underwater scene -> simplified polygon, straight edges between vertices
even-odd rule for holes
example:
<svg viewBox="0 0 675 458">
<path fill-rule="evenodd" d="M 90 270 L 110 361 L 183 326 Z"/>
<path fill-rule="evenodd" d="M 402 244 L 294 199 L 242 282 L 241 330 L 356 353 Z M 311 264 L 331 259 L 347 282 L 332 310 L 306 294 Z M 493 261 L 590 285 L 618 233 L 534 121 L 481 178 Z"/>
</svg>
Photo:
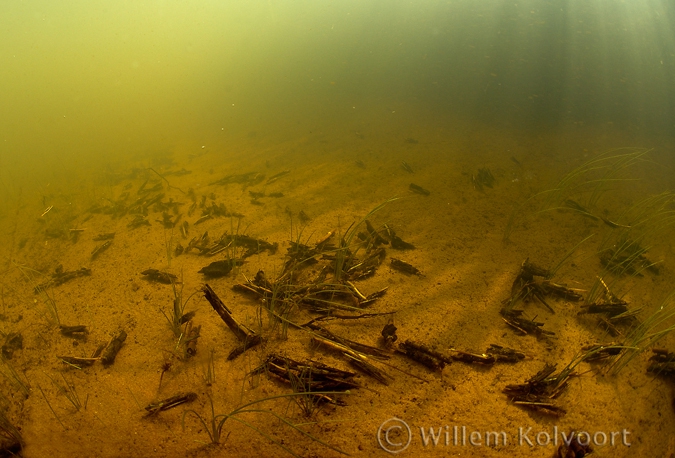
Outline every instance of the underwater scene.
<svg viewBox="0 0 675 458">
<path fill-rule="evenodd" d="M 664 1 L 339 1 L 168 1 L 103 2 L 35 0 L 0 4 L 0 345 L 0 457 L 439 456 L 514 457 L 675 457 L 675 259 L 675 5 Z"/>
</svg>

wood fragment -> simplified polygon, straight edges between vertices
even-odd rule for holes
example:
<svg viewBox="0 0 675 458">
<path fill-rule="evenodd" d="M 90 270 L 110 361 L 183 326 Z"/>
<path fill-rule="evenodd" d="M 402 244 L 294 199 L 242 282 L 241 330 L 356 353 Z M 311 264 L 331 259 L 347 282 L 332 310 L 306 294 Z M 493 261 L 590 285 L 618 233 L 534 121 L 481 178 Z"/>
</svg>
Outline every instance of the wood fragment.
<svg viewBox="0 0 675 458">
<path fill-rule="evenodd" d="M 122 329 L 111 341 L 106 348 L 103 355 L 101 359 L 104 366 L 108 366 L 113 364 L 115 360 L 117 355 L 121 349 L 123 344 L 127 337 L 127 333 Z"/>
<path fill-rule="evenodd" d="M 152 416 L 157 414 L 162 411 L 168 410 L 172 408 L 176 407 L 182 404 L 189 403 L 195 401 L 198 397 L 197 393 L 191 392 L 186 393 L 179 393 L 163 400 L 153 403 L 152 403 L 145 407 L 148 412 L 145 416 Z"/>
<path fill-rule="evenodd" d="M 238 322 L 233 316 L 231 312 L 208 284 L 205 284 L 202 290 L 204 296 L 211 305 L 242 344 L 233 350 L 228 356 L 228 361 L 235 358 L 248 349 L 261 343 L 262 339 L 260 335 L 245 325 Z"/>
</svg>

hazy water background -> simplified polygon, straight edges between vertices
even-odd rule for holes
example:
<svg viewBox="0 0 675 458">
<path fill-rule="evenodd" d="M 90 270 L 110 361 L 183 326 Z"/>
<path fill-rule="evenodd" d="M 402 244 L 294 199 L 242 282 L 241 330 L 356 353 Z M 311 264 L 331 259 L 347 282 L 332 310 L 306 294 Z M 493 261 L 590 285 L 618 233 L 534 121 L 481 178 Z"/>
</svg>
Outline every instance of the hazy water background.
<svg viewBox="0 0 675 458">
<path fill-rule="evenodd" d="M 675 120 L 675 5 L 666 1 L 472 1 L 201 1 L 197 2 L 143 1 L 93 2 L 92 1 L 4 1 L 0 6 L 0 176 L 2 197 L 15 195 L 18 189 L 31 182 L 69 176 L 74 169 L 170 150 L 196 151 L 203 144 L 222 149 L 254 134 L 278 141 L 350 121 L 398 115 L 403 119 L 421 111 L 439 119 L 459 119 L 534 131 L 581 125 L 658 136 L 672 136 Z"/>
</svg>

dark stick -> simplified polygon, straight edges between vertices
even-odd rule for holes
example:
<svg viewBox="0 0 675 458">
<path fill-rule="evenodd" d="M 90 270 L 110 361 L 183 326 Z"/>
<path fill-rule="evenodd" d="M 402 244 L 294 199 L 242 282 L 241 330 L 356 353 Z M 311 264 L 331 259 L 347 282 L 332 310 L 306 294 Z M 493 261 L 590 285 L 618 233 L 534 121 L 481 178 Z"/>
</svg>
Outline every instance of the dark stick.
<svg viewBox="0 0 675 458">
<path fill-rule="evenodd" d="M 115 336 L 105 350 L 103 357 L 101 359 L 104 366 L 107 366 L 113 364 L 117 355 L 126 339 L 127 335 L 125 331 L 121 330 L 119 334 Z"/>
<path fill-rule="evenodd" d="M 171 185 L 167 179 L 162 175 L 152 168 L 150 168 L 148 169 L 152 171 L 156 174 L 163 180 L 166 182 L 169 188 L 176 189 L 180 191 L 181 193 L 185 195 L 186 193 L 181 189 L 177 187 Z"/>
</svg>

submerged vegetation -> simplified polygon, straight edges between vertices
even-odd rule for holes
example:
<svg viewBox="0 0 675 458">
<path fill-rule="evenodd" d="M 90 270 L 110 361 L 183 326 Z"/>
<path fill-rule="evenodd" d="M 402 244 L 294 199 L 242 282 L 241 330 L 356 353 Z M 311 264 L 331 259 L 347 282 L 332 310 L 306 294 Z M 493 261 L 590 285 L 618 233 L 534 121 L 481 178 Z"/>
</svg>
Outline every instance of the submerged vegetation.
<svg viewBox="0 0 675 458">
<path fill-rule="evenodd" d="M 191 413 L 202 425 L 212 444 L 220 444 L 222 431 L 226 421 L 231 420 L 237 422 L 254 431 L 286 452 L 293 456 L 300 456 L 285 444 L 286 441 L 273 436 L 268 432 L 258 427 L 250 421 L 245 419 L 246 414 L 255 414 L 270 415 L 293 431 L 298 432 L 302 436 L 320 444 L 325 447 L 341 454 L 348 455 L 343 451 L 323 441 L 302 429 L 284 417 L 269 409 L 258 408 L 256 405 L 279 399 L 288 399 L 304 395 L 301 393 L 289 393 L 256 400 L 242 405 L 226 414 L 216 414 L 212 398 L 209 396 L 210 416 L 205 418 L 193 409 L 185 410 L 182 416 L 182 425 L 185 430 L 185 418 Z M 335 394 L 330 392 L 317 392 L 316 395 L 330 395 Z"/>
<path fill-rule="evenodd" d="M 554 187 L 535 194 L 520 204 L 513 210 L 505 228 L 503 236 L 503 241 L 509 241 L 513 232 L 523 225 L 524 221 L 547 212 L 560 211 L 575 213 L 592 220 L 601 221 L 608 226 L 614 228 L 629 228 L 638 221 L 619 219 L 617 223 L 605 217 L 599 206 L 599 202 L 602 197 L 621 189 L 625 189 L 639 179 L 632 174 L 639 165 L 648 161 L 649 149 L 641 148 L 619 148 L 607 151 L 587 161 L 563 177 Z"/>
<path fill-rule="evenodd" d="M 668 191 L 644 198 L 616 213 L 610 218 L 600 204 L 602 198 L 629 188 L 632 182 L 636 181 L 640 165 L 648 163 L 651 150 L 639 148 L 620 148 L 605 152 L 589 160 L 566 175 L 552 188 L 535 194 L 516 207 L 506 225 L 502 240 L 509 241 L 515 230 L 527 220 L 529 226 L 539 215 L 553 211 L 577 214 L 587 221 L 596 222 L 602 226 L 594 229 L 604 233 L 594 255 L 599 264 L 590 287 L 583 296 L 578 292 L 550 282 L 554 272 L 572 255 L 573 249 L 551 270 L 536 266 L 526 260 L 513 286 L 511 297 L 505 301 L 502 311 L 505 321 L 519 332 L 547 338 L 555 333 L 541 328 L 545 323 L 523 318 L 523 310 L 514 308 L 516 303 L 534 298 L 546 306 L 551 313 L 556 313 L 543 297 L 553 292 L 568 301 L 582 301 L 578 314 L 583 322 L 591 316 L 597 317 L 598 341 L 603 343 L 584 347 L 584 351 L 565 370 L 571 370 L 583 361 L 602 362 L 606 372 L 617 376 L 621 370 L 639 354 L 663 341 L 675 330 L 674 294 L 670 293 L 660 304 L 642 304 L 638 307 L 631 307 L 625 296 L 643 276 L 659 276 L 661 260 L 651 258 L 653 244 L 662 243 L 675 221 L 675 193 Z M 523 385 L 511 390 L 514 402 L 559 416 L 564 410 L 542 399 L 530 396 L 534 385 L 545 382 L 546 391 L 551 386 L 558 387 L 557 378 L 551 376 L 555 366 L 548 366 Z M 596 234 L 591 234 L 577 244 L 576 249 Z M 656 349 L 657 354 L 665 354 L 665 350 Z M 558 396 L 555 390 L 549 397 Z"/>
</svg>

